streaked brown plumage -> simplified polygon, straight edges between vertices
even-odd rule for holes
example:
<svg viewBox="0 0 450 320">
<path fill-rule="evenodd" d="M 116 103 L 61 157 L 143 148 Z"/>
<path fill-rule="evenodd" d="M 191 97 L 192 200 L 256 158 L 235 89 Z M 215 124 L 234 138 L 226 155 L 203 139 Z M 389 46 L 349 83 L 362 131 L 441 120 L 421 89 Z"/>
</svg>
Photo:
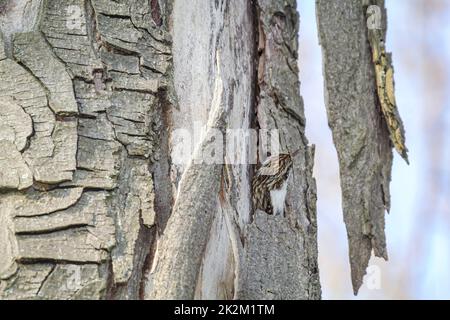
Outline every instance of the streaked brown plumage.
<svg viewBox="0 0 450 320">
<path fill-rule="evenodd" d="M 265 160 L 257 172 L 256 172 L 252 182 L 253 202 L 254 210 L 259 209 L 269 214 L 273 214 L 273 207 L 271 202 L 270 191 L 280 189 L 285 181 L 287 180 L 292 164 L 292 159 L 290 155 L 285 153 L 273 156 L 272 156 Z M 292 155 L 294 156 L 298 151 L 297 151 Z"/>
</svg>

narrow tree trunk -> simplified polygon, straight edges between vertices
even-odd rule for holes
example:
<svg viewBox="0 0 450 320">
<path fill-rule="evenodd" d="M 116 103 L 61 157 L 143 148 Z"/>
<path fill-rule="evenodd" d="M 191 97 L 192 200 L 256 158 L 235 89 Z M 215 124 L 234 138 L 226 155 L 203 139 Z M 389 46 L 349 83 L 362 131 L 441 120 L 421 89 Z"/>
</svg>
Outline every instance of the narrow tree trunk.
<svg viewBox="0 0 450 320">
<path fill-rule="evenodd" d="M 378 257 L 388 260 L 385 235 L 385 212 L 390 210 L 390 192 L 389 188 L 393 156 L 387 123 L 382 114 L 376 80 L 374 64 L 367 31 L 371 27 L 366 12 L 370 5 L 376 6 L 375 12 L 380 15 L 372 18 L 379 19 L 379 28 L 384 40 L 386 32 L 386 11 L 384 7 L 384 0 L 348 0 L 338 1 L 316 0 L 317 17 L 320 41 L 323 52 L 326 103 L 329 122 L 339 158 L 344 218 L 347 229 L 353 287 L 356 295 L 361 286 L 372 252 Z M 396 119 L 402 127 L 400 118 Z"/>
</svg>

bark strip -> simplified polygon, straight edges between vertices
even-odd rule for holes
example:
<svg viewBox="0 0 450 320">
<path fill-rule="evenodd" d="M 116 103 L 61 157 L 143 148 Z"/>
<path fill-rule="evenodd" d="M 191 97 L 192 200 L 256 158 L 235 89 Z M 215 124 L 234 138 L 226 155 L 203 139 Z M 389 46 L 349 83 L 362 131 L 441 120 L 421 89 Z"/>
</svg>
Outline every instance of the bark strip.
<svg viewBox="0 0 450 320">
<path fill-rule="evenodd" d="M 193 299 L 198 276 L 205 248 L 207 244 L 209 231 L 216 211 L 222 171 L 222 164 L 197 164 L 198 159 L 202 159 L 204 154 L 210 149 L 222 153 L 222 150 L 216 150 L 216 144 L 222 148 L 222 144 L 217 144 L 216 136 L 214 130 L 222 135 L 225 131 L 225 122 L 226 112 L 223 97 L 223 85 L 220 72 L 217 73 L 214 95 L 210 111 L 210 118 L 208 122 L 208 128 L 204 139 L 200 143 L 180 181 L 172 215 L 169 219 L 158 251 L 160 255 L 156 257 L 155 278 L 150 298 L 155 299 Z M 220 66 L 219 54 L 217 54 L 217 66 Z"/>
<path fill-rule="evenodd" d="M 339 159 L 344 219 L 347 229 L 353 288 L 356 295 L 361 286 L 373 250 L 377 257 L 388 259 L 385 236 L 385 211 L 390 209 L 390 199 L 389 184 L 391 179 L 392 149 L 386 124 L 381 112 L 378 100 L 371 50 L 369 45 L 364 1 L 358 0 L 329 1 L 324 0 L 316 0 L 316 10 L 320 42 L 323 52 L 326 104 L 329 122 Z M 387 17 L 383 0 L 374 1 L 381 9 L 382 17 Z M 382 28 L 383 37 L 386 32 L 386 19 L 382 18 Z"/>
</svg>

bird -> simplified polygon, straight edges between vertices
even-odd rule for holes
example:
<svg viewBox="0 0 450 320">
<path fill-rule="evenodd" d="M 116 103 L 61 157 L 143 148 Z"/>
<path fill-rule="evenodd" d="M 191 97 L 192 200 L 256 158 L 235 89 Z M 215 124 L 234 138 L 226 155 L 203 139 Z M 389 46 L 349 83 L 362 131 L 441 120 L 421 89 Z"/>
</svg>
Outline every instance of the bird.
<svg viewBox="0 0 450 320">
<path fill-rule="evenodd" d="M 253 207 L 256 211 L 258 209 L 263 211 L 270 215 L 283 215 L 285 199 L 287 191 L 287 182 L 293 163 L 292 158 L 301 150 L 298 150 L 292 154 L 282 153 L 268 157 L 261 165 L 253 177 L 252 184 Z"/>
</svg>

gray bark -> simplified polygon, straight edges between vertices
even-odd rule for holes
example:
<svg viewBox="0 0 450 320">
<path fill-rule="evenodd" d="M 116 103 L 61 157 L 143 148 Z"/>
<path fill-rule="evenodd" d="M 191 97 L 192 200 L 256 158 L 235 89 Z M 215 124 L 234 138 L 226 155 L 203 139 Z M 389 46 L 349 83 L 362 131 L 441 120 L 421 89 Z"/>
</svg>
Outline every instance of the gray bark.
<svg viewBox="0 0 450 320">
<path fill-rule="evenodd" d="M 383 0 L 373 1 L 349 0 L 337 1 L 317 0 L 316 5 L 320 43 L 323 51 L 323 57 L 326 103 L 329 122 L 339 159 L 344 218 L 347 229 L 353 288 L 356 294 L 361 286 L 372 252 L 378 257 L 388 259 L 384 229 L 385 225 L 385 211 L 390 209 L 390 196 L 389 185 L 391 178 L 392 158 L 392 146 L 389 139 L 389 133 L 382 115 L 378 100 L 372 56 L 368 40 L 366 10 L 369 4 L 378 5 L 382 11 L 382 31 L 386 34 L 386 13 Z"/>
<path fill-rule="evenodd" d="M 194 121 L 207 122 L 213 109 L 222 107 L 227 114 L 226 128 L 247 128 L 252 126 L 252 111 L 258 114 L 254 121 L 262 129 L 280 129 L 282 151 L 302 151 L 295 162 L 293 177 L 289 184 L 285 218 L 267 217 L 267 213 L 250 211 L 251 196 L 249 192 L 249 166 L 228 166 L 219 172 L 217 167 L 189 165 L 185 168 L 173 168 L 180 178 L 177 199 L 148 279 L 147 293 L 149 298 L 205 298 L 314 299 L 320 297 L 317 260 L 315 201 L 315 183 L 312 177 L 313 154 L 304 135 L 304 119 L 302 102 L 300 98 L 297 65 L 297 42 L 298 20 L 294 0 L 283 6 L 276 2 L 262 1 L 255 7 L 244 1 L 213 3 L 204 0 L 189 4 L 179 1 L 174 5 L 174 40 L 175 86 L 179 100 L 180 111 L 174 111 L 174 127 L 191 128 Z M 222 171 L 227 181 L 217 194 Z M 186 41 L 188 30 L 193 28 L 200 31 Z M 207 114 L 194 103 L 211 106 Z M 225 97 L 217 97 L 217 90 L 227 93 Z M 200 142 L 200 152 L 207 147 Z M 225 153 L 225 158 L 232 158 L 232 154 Z M 189 82 L 196 76 L 197 82 Z M 214 101 L 223 105 L 214 106 Z"/>
<path fill-rule="evenodd" d="M 155 203 L 156 188 L 152 178 L 167 159 L 160 156 L 159 149 L 165 108 L 170 108 L 171 51 L 167 17 L 169 8 L 163 4 L 150 8 L 147 1 L 124 2 L 68 0 L 64 1 L 7 1 L 0 16 L 3 38 L 0 44 L 1 145 L 2 149 L 0 184 L 1 237 L 0 246 L 0 296 L 5 299 L 40 299 L 55 298 L 62 299 L 139 298 L 143 272 L 155 233 L 156 216 Z"/>
<path fill-rule="evenodd" d="M 246 229 L 244 247 L 245 274 L 240 296 L 249 299 L 317 299 L 321 296 L 317 260 L 316 184 L 312 176 L 314 149 L 308 146 L 308 142 L 305 136 L 305 124 L 303 102 L 299 93 L 298 62 L 298 29 L 299 21 L 295 1 L 277 1 L 259 0 L 257 4 L 258 43 L 257 90 L 256 121 L 260 129 L 279 129 L 281 152 L 292 154 L 300 149 L 299 155 L 293 158 L 293 168 L 288 182 L 285 215 L 282 219 L 257 211 Z M 265 146 L 260 144 L 260 148 L 265 151 Z"/>
</svg>

